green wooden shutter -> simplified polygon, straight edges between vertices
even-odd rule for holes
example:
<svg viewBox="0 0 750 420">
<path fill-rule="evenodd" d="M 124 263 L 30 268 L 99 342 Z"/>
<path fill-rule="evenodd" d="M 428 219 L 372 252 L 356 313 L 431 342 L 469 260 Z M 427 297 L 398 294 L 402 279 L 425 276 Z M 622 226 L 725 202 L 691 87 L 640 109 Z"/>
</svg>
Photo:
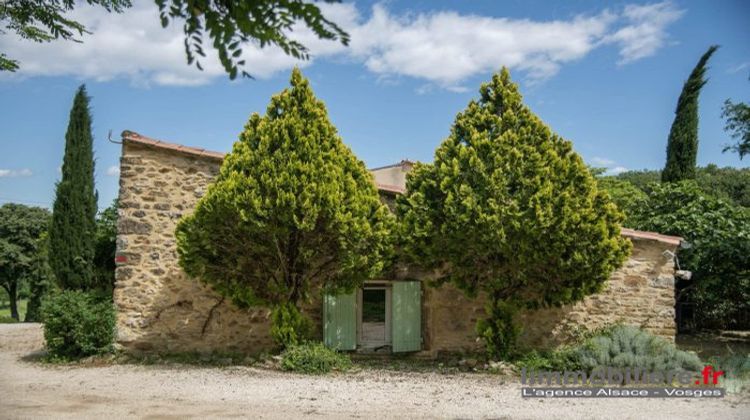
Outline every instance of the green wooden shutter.
<svg viewBox="0 0 750 420">
<path fill-rule="evenodd" d="M 421 290 L 419 281 L 392 282 L 392 352 L 408 352 L 421 350 Z"/>
<path fill-rule="evenodd" d="M 349 294 L 335 295 L 324 295 L 324 342 L 327 347 L 342 350 L 356 350 L 356 300 L 354 292 Z"/>
</svg>

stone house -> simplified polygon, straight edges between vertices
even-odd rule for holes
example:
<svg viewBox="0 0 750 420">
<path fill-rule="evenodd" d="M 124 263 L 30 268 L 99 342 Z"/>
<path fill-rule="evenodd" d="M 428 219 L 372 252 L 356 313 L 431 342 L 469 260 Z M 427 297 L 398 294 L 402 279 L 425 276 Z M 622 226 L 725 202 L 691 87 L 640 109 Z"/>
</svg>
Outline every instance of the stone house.
<svg viewBox="0 0 750 420">
<path fill-rule="evenodd" d="M 114 301 L 117 308 L 118 343 L 126 350 L 136 352 L 226 351 L 256 353 L 272 349 L 274 344 L 270 336 L 269 310 L 264 308 L 239 309 L 196 280 L 190 278 L 179 268 L 174 231 L 177 221 L 191 211 L 219 170 L 224 154 L 150 139 L 126 130 L 122 135 L 122 147 Z M 482 350 L 475 332 L 476 321 L 485 315 L 483 298 L 470 299 L 448 284 L 434 289 L 423 284 L 429 275 L 402 268 L 368 283 L 351 295 L 321 296 L 303 309 L 317 327 L 316 336 L 327 344 L 348 350 L 411 352 L 430 357 L 449 352 L 468 352 Z M 623 228 L 622 233 L 633 242 L 633 251 L 626 263 L 612 275 L 603 291 L 576 304 L 520 314 L 524 330 L 520 342 L 533 346 L 548 347 L 565 341 L 584 330 L 619 322 L 637 325 L 673 341 L 676 330 L 674 314 L 675 295 L 673 254 L 680 244 L 681 238 Z M 392 203 L 396 195 L 405 192 L 405 176 L 412 166 L 411 162 L 403 161 L 398 164 L 371 170 L 384 202 Z"/>
</svg>

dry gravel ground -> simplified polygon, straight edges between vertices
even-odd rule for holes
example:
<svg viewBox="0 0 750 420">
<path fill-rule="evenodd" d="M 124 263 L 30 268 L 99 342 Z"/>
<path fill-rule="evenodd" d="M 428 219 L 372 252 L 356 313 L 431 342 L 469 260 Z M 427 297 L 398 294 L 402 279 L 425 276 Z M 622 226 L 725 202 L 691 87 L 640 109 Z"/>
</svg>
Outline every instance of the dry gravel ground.
<svg viewBox="0 0 750 420">
<path fill-rule="evenodd" d="M 480 374 L 443 375 L 435 373 L 407 373 L 368 370 L 356 373 L 317 377 L 303 376 L 247 367 L 213 368 L 170 366 L 111 365 L 98 367 L 44 365 L 26 356 L 42 348 L 41 327 L 37 324 L 1 324 L 0 329 L 0 418 L 93 418 L 100 419 L 209 417 L 295 418 L 306 417 L 329 418 L 542 418 L 550 419 L 623 418 L 664 420 L 673 418 L 750 419 L 750 400 L 735 396 L 720 400 L 673 399 L 595 400 L 556 400 L 522 399 L 516 379 Z"/>
</svg>

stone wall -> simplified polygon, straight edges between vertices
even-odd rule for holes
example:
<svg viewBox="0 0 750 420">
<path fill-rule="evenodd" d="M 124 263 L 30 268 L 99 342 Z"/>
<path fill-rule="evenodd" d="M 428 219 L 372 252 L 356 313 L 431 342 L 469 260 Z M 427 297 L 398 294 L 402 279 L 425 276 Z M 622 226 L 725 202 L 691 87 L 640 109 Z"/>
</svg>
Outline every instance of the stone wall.
<svg viewBox="0 0 750 420">
<path fill-rule="evenodd" d="M 240 310 L 195 280 L 188 278 L 178 265 L 174 229 L 179 218 L 191 211 L 211 180 L 217 175 L 221 160 L 196 157 L 124 141 L 121 163 L 118 228 L 116 281 L 114 295 L 117 312 L 118 343 L 129 351 L 183 352 L 188 351 L 229 351 L 258 352 L 270 348 L 273 344 L 269 335 L 268 310 Z"/>
<path fill-rule="evenodd" d="M 220 154 L 185 152 L 178 146 L 153 146 L 144 142 L 124 141 L 121 162 L 115 298 L 117 309 L 118 344 L 130 351 L 186 352 L 231 351 L 255 353 L 271 349 L 269 311 L 264 309 L 240 310 L 197 281 L 190 278 L 179 268 L 174 233 L 177 221 L 191 211 L 211 180 L 216 176 L 222 159 Z M 550 346 L 569 339 L 585 328 L 595 328 L 616 322 L 634 323 L 671 340 L 675 335 L 673 262 L 661 254 L 666 250 L 674 251 L 675 246 L 655 240 L 635 239 L 633 253 L 625 265 L 613 275 L 604 291 L 575 305 L 521 314 L 521 320 L 525 329 L 521 342 L 536 346 Z M 423 287 L 423 337 L 425 354 L 435 355 L 441 352 L 460 352 L 482 350 L 475 332 L 476 321 L 484 316 L 483 298 L 470 299 L 448 284 L 438 288 Z M 321 337 L 321 301 L 317 299 L 304 310 L 317 326 L 316 337 Z M 426 279 L 425 273 L 394 272 L 394 280 L 408 277 Z"/>
<path fill-rule="evenodd" d="M 637 326 L 674 342 L 676 331 L 675 310 L 674 265 L 673 259 L 664 255 L 664 251 L 676 252 L 676 247 L 652 240 L 640 239 L 632 239 L 633 249 L 630 257 L 623 266 L 611 276 L 604 290 L 600 293 L 587 297 L 578 304 L 528 313 L 521 316 L 521 322 L 525 327 L 526 333 L 523 337 L 523 342 L 532 346 L 546 347 L 570 340 L 586 330 L 596 329 L 619 322 Z"/>
<path fill-rule="evenodd" d="M 517 319 L 524 329 L 520 338 L 521 345 L 537 348 L 548 348 L 574 339 L 587 330 L 596 329 L 616 323 L 624 323 L 639 326 L 673 342 L 676 332 L 674 305 L 674 260 L 663 255 L 664 251 L 675 251 L 675 246 L 648 239 L 632 239 L 633 251 L 623 267 L 616 271 L 607 282 L 603 291 L 575 304 L 562 307 L 522 312 Z M 469 299 L 449 284 L 430 291 L 431 319 L 429 323 L 432 352 L 469 352 L 481 350 L 482 345 L 475 332 L 476 321 L 484 316 L 484 300 L 481 296 L 476 299 Z"/>
</svg>

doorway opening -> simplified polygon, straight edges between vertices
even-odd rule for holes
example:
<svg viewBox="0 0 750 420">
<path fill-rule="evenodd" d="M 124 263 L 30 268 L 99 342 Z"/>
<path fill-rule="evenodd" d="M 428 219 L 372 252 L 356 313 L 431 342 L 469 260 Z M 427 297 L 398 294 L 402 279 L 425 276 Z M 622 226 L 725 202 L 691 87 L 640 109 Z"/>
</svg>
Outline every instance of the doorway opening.
<svg viewBox="0 0 750 420">
<path fill-rule="evenodd" d="M 388 347 L 391 342 L 390 317 L 390 288 L 383 285 L 371 286 L 365 286 L 360 291 L 359 298 L 361 310 L 359 314 L 359 342 L 361 350 L 378 351 L 389 351 Z"/>
</svg>

